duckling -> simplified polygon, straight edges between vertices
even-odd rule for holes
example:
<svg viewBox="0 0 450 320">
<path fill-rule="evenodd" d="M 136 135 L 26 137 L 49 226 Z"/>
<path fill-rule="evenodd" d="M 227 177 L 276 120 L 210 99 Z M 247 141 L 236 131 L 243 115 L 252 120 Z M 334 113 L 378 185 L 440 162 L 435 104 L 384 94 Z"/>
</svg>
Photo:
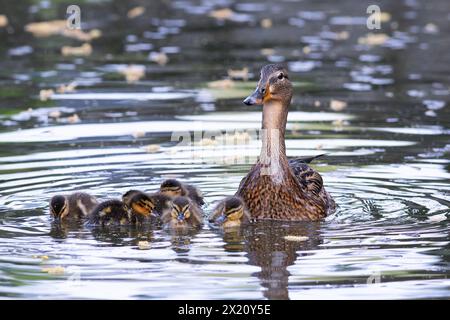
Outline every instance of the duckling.
<svg viewBox="0 0 450 320">
<path fill-rule="evenodd" d="M 141 193 L 143 192 L 138 190 L 132 189 L 130 190 L 129 190 L 122 195 L 122 200 L 129 208 L 130 206 L 130 201 L 132 197 L 139 193 Z"/>
<path fill-rule="evenodd" d="M 103 202 L 99 204 L 90 212 L 89 216 L 88 225 L 109 225 L 114 224 L 121 225 L 128 224 L 130 221 L 128 208 L 125 203 L 121 201 L 116 199 L 112 199 Z"/>
<path fill-rule="evenodd" d="M 171 211 L 164 213 L 161 218 L 164 223 L 168 228 L 173 229 L 180 230 L 185 229 L 191 227 L 198 227 L 202 225 L 202 212 L 195 202 L 191 201 L 188 197 L 180 196 L 173 199 Z"/>
<path fill-rule="evenodd" d="M 130 215 L 130 221 L 133 223 L 141 223 L 148 222 L 152 221 L 152 217 L 157 219 L 161 217 L 165 212 L 170 212 L 172 206 L 172 202 L 170 197 L 163 194 L 158 193 L 154 193 L 148 194 L 137 190 L 129 191 L 123 195 L 123 200 L 129 209 Z"/>
<path fill-rule="evenodd" d="M 262 116 L 262 146 L 259 159 L 241 181 L 236 195 L 242 198 L 252 218 L 257 219 L 303 221 L 317 221 L 324 218 L 335 210 L 335 203 L 332 197 L 325 189 L 321 175 L 307 164 L 310 159 L 288 161 L 286 154 L 285 135 L 288 112 L 293 94 L 293 86 L 289 79 L 288 71 L 281 65 L 277 64 L 268 64 L 261 69 L 260 79 L 254 92 L 243 101 L 245 105 L 263 105 Z"/>
<path fill-rule="evenodd" d="M 96 198 L 86 193 L 81 192 L 77 192 L 69 195 L 56 195 L 51 198 L 50 203 L 50 213 L 55 220 L 60 220 L 60 221 L 73 218 L 80 218 L 87 217 L 89 213 L 98 203 Z"/>
<path fill-rule="evenodd" d="M 241 226 L 242 223 L 246 223 L 250 221 L 250 216 L 248 212 L 242 199 L 238 197 L 234 196 L 230 196 L 219 202 L 211 215 L 209 219 L 210 222 L 220 225 L 225 229 L 230 228 L 237 227 Z"/>
<path fill-rule="evenodd" d="M 163 182 L 160 187 L 160 193 L 164 194 L 171 197 L 183 196 L 187 196 L 199 206 L 203 206 L 205 203 L 202 196 L 201 191 L 197 188 L 191 185 L 182 183 L 175 179 L 168 179 Z"/>
</svg>

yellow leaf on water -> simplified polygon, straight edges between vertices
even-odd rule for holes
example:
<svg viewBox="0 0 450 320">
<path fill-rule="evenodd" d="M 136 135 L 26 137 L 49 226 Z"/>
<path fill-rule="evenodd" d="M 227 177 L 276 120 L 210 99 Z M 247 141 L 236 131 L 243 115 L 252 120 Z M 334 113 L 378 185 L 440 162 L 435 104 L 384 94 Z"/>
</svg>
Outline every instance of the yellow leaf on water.
<svg viewBox="0 0 450 320">
<path fill-rule="evenodd" d="M 43 272 L 54 275 L 58 275 L 66 273 L 65 272 L 65 268 L 60 266 L 55 266 L 57 267 L 53 267 L 43 268 L 42 271 Z"/>
<path fill-rule="evenodd" d="M 285 240 L 290 241 L 297 242 L 301 242 L 309 240 L 309 237 L 305 236 L 298 236 L 292 235 L 288 235 L 284 237 Z"/>
<path fill-rule="evenodd" d="M 4 15 L 0 15 L 0 28 L 3 28 L 7 26 L 9 22 L 7 17 Z"/>
<path fill-rule="evenodd" d="M 127 16 L 129 19 L 133 19 L 139 16 L 140 16 L 145 13 L 145 7 L 139 6 L 133 8 L 128 11 Z"/>
</svg>

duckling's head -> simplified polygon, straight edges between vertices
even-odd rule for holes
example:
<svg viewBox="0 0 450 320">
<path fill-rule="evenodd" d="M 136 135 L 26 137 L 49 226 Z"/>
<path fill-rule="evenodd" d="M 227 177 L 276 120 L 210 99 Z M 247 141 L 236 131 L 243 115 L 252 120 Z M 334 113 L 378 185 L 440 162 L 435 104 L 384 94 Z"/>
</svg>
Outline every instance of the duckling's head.
<svg viewBox="0 0 450 320">
<path fill-rule="evenodd" d="M 122 195 L 122 201 L 128 206 L 130 206 L 130 202 L 133 197 L 134 196 L 139 193 L 141 193 L 141 191 L 135 190 L 130 190 L 126 192 Z"/>
<path fill-rule="evenodd" d="M 182 195 L 183 193 L 183 187 L 182 185 L 178 180 L 174 179 L 168 179 L 163 182 L 160 187 L 160 192 L 170 197 L 177 197 Z"/>
<path fill-rule="evenodd" d="M 144 217 L 146 217 L 150 215 L 154 215 L 154 210 L 156 206 L 156 202 L 154 198 L 142 192 L 138 191 L 136 191 L 129 201 L 129 206 L 133 211 L 135 213 Z"/>
<path fill-rule="evenodd" d="M 68 200 L 66 196 L 58 195 L 56 195 L 51 198 L 50 203 L 50 210 L 51 214 L 55 219 L 62 220 L 69 212 L 69 207 Z"/>
<path fill-rule="evenodd" d="M 216 222 L 224 227 L 224 228 L 234 226 L 240 225 L 241 220 L 244 215 L 244 203 L 240 198 L 236 197 L 230 197 L 225 200 L 222 213 L 216 220 Z"/>
<path fill-rule="evenodd" d="M 190 200 L 186 197 L 181 196 L 175 198 L 172 203 L 172 208 L 171 215 L 172 221 L 179 223 L 184 223 L 191 215 L 191 211 Z"/>
<path fill-rule="evenodd" d="M 242 102 L 247 105 L 261 105 L 267 103 L 274 102 L 272 101 L 280 102 L 284 105 L 288 105 L 292 98 L 293 92 L 293 88 L 288 76 L 287 70 L 281 64 L 270 64 L 265 66 L 261 69 L 260 78 L 255 91 Z"/>
</svg>

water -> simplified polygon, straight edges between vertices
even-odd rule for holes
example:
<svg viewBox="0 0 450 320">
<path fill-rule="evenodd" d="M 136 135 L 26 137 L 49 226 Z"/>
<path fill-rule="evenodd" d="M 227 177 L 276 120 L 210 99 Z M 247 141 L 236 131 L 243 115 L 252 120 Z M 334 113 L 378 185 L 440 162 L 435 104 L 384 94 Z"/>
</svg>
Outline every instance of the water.
<svg viewBox="0 0 450 320">
<path fill-rule="evenodd" d="M 448 217 L 450 200 L 449 143 L 450 44 L 448 1 L 380 1 L 379 6 L 391 15 L 378 32 L 390 38 L 371 38 L 365 24 L 367 3 L 344 1 L 338 8 L 334 2 L 307 2 L 152 1 L 144 15 L 130 20 L 125 15 L 133 6 L 121 1 L 86 2 L 81 5 L 86 28 L 100 28 L 103 36 L 92 41 L 93 53 L 85 57 L 61 56 L 62 45 L 79 46 L 83 43 L 60 35 L 41 39 L 23 31 L 25 22 L 56 19 L 65 9 L 63 2 L 24 1 L 14 5 L 5 1 L 0 12 L 9 16 L 10 25 L 0 31 L 0 298 L 214 299 L 305 299 L 450 298 L 450 257 Z M 162 180 L 171 176 L 195 184 L 204 192 L 207 203 L 205 214 L 209 213 L 215 200 L 234 193 L 258 152 L 258 141 L 227 147 L 206 143 L 189 148 L 177 146 L 171 136 L 203 131 L 208 135 L 215 131 L 257 129 L 260 125 L 260 108 L 244 106 L 241 101 L 255 86 L 260 66 L 281 60 L 288 64 L 295 93 L 289 116 L 287 136 L 288 156 L 329 154 L 315 163 L 339 208 L 322 223 L 259 223 L 229 234 L 206 225 L 201 231 L 178 235 L 160 229 L 134 228 L 88 229 L 81 225 L 53 225 L 48 215 L 48 201 L 51 195 L 81 190 L 102 198 L 113 198 L 132 188 L 154 191 Z M 235 81 L 233 88 L 210 88 L 207 83 L 226 78 L 228 69 L 250 68 L 249 82 Z M 128 82 L 121 73 L 129 64 L 142 65 L 146 73 L 138 82 Z M 40 101 L 39 91 L 74 82 L 76 90 L 54 94 L 46 101 Z M 208 16 L 209 12 L 227 6 L 236 12 L 223 22 Z M 344 110 L 330 108 L 331 99 L 348 102 Z M 170 61 L 161 65 L 151 60 L 163 62 L 157 52 L 164 52 Z M 150 241 L 149 250 L 139 250 L 138 241 Z M 293 236 L 309 237 L 304 242 Z"/>
</svg>

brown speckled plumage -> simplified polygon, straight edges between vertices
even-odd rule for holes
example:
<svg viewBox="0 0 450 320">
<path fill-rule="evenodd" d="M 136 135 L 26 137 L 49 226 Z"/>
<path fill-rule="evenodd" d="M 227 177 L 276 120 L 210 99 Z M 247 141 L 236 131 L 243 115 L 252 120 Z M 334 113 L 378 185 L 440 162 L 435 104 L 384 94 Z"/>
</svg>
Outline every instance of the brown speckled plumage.
<svg viewBox="0 0 450 320">
<path fill-rule="evenodd" d="M 288 109 L 292 96 L 292 85 L 289 80 L 285 69 L 279 65 L 269 65 L 262 68 L 260 80 L 256 91 L 244 101 L 247 105 L 263 103 L 262 148 L 260 158 L 247 175 L 242 180 L 236 195 L 242 198 L 253 219 L 293 220 L 302 221 L 313 221 L 322 219 L 334 210 L 335 205 L 333 200 L 324 187 L 322 178 L 318 172 L 313 169 L 306 163 L 313 158 L 288 160 L 286 156 L 284 139 Z"/>
</svg>

